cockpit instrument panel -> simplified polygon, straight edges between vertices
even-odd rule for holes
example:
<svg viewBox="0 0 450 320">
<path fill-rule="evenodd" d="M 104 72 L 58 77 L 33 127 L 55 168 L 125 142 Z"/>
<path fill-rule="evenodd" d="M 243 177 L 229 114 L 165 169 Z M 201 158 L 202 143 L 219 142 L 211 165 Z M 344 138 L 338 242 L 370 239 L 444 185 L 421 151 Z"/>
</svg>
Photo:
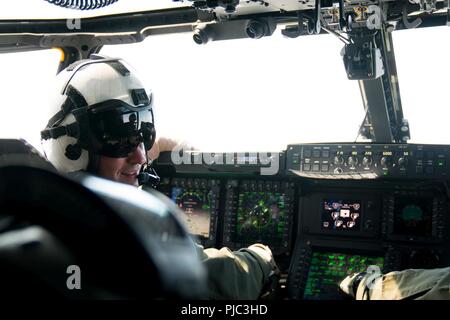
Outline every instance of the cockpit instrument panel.
<svg viewBox="0 0 450 320">
<path fill-rule="evenodd" d="M 324 240 L 300 242 L 296 248 L 291 267 L 291 273 L 288 280 L 289 293 L 290 297 L 295 299 L 316 300 L 339 300 L 344 298 L 344 295 L 340 292 L 339 285 L 348 275 L 363 272 L 370 274 L 380 274 L 393 269 L 398 265 L 392 258 L 389 253 L 380 246 L 375 245 L 362 242 L 361 243 L 349 241 L 349 242 L 334 243 Z"/>
<path fill-rule="evenodd" d="M 289 251 L 290 243 L 289 238 L 292 228 L 293 211 L 294 189 L 293 185 L 289 182 L 258 180 L 228 180 L 226 186 L 226 199 L 224 221 L 224 228 L 223 241 L 225 246 L 235 249 L 247 246 L 256 243 L 261 243 L 268 244 L 273 249 L 275 254 Z"/>
<path fill-rule="evenodd" d="M 322 228 L 326 229 L 343 230 L 360 230 L 361 224 L 360 225 L 361 217 L 361 202 L 345 200 L 335 200 L 325 199 L 323 203 L 322 220 Z"/>
<path fill-rule="evenodd" d="M 439 242 L 443 241 L 445 237 L 444 228 L 447 210 L 447 202 L 444 195 L 434 190 L 416 190 L 408 191 L 396 190 L 391 195 L 387 196 L 383 199 L 383 209 L 385 213 L 385 223 L 382 224 L 386 227 L 382 231 L 386 238 L 390 240 L 416 241 L 423 242 Z"/>
<path fill-rule="evenodd" d="M 209 179 L 185 178 L 174 178 L 172 179 L 163 179 L 159 188 L 164 193 L 184 212 L 183 218 L 191 234 L 197 236 L 203 246 L 209 247 L 216 244 L 217 225 L 219 204 L 220 184 L 219 180 Z"/>
<path fill-rule="evenodd" d="M 309 299 L 314 300 L 319 299 L 324 300 L 338 299 L 342 297 L 338 290 L 339 284 L 347 275 L 362 272 L 380 273 L 384 265 L 384 257 L 380 256 L 367 255 L 363 254 L 348 254 L 340 252 L 334 252 L 323 250 L 313 252 L 310 260 L 310 264 L 305 283 L 304 284 L 303 299 Z"/>
<path fill-rule="evenodd" d="M 312 144 L 292 145 L 288 146 L 286 160 L 287 174 L 310 178 L 325 179 L 400 179 L 448 179 L 450 175 L 450 169 L 448 165 L 450 157 L 450 147 L 446 145 L 393 144 L 335 143 L 331 144 Z"/>
<path fill-rule="evenodd" d="M 278 246 L 280 245 L 283 237 L 284 229 L 286 222 L 286 214 L 285 195 L 278 192 L 265 192 L 245 191 L 238 194 L 238 207 L 236 221 L 236 241 L 245 243 L 260 242 L 264 239 L 270 239 L 272 243 Z"/>
<path fill-rule="evenodd" d="M 211 217 L 210 213 L 211 207 L 211 190 L 191 189 L 186 189 L 182 187 L 172 187 L 171 198 L 177 205 L 181 209 L 186 213 L 184 219 L 191 233 L 202 237 L 209 238 L 210 234 L 210 223 Z"/>
</svg>

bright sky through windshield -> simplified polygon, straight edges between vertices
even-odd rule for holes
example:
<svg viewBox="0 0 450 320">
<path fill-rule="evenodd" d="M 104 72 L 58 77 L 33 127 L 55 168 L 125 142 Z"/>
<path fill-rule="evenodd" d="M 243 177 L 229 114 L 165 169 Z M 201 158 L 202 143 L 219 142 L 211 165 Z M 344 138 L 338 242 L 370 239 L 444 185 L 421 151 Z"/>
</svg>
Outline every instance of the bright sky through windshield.
<svg viewBox="0 0 450 320">
<path fill-rule="evenodd" d="M 364 115 L 358 84 L 347 80 L 340 52 L 343 44 L 333 36 L 327 35 L 294 39 L 283 38 L 278 31 L 275 35 L 257 40 L 246 39 L 212 42 L 200 47 L 194 43 L 191 34 L 178 35 L 148 39 L 142 45 L 125 45 L 105 48 L 103 52 L 111 56 L 119 56 L 130 62 L 140 73 L 141 77 L 153 90 L 156 98 L 155 109 L 159 134 L 185 140 L 202 150 L 215 151 L 238 151 L 283 150 L 288 143 L 327 141 L 353 141 Z"/>
<path fill-rule="evenodd" d="M 283 150 L 288 143 L 311 142 L 352 142 L 356 137 L 364 112 L 357 82 L 347 80 L 340 52 L 343 44 L 334 37 L 329 35 L 284 39 L 277 30 L 276 35 L 258 40 L 242 40 L 215 42 L 202 46 L 195 45 L 190 34 L 150 37 L 140 44 L 104 47 L 102 54 L 123 57 L 137 69 L 143 81 L 155 93 L 155 111 L 158 136 L 165 136 L 185 140 L 204 151 L 246 151 Z M 446 62 L 450 49 L 450 27 L 394 32 L 394 40 L 404 114 L 410 123 L 412 138 L 410 142 L 450 144 L 450 128 L 447 123 L 450 115 L 448 101 L 448 82 L 446 77 L 450 72 L 450 65 Z M 52 85 L 60 54 L 54 50 L 41 51 L 0 55 L 0 66 L 2 83 L 0 137 L 23 137 L 40 149 L 40 132 L 50 116 L 49 92 L 55 92 Z"/>
<path fill-rule="evenodd" d="M 401 31 L 393 33 L 400 87 L 404 116 L 409 121 L 412 135 L 410 142 L 421 143 L 450 144 L 450 127 L 449 122 L 450 116 L 449 85 L 450 65 L 449 61 L 450 51 L 450 27 L 443 27 L 429 28 Z"/>
<path fill-rule="evenodd" d="M 39 19 L 62 18 L 72 18 L 87 17 L 128 12 L 133 12 L 183 6 L 187 6 L 190 4 L 170 1 L 172 0 L 121 0 L 106 7 L 95 10 L 87 10 L 83 11 L 58 7 L 43 0 L 1 0 L 2 11 L 0 9 L 0 19 Z"/>
</svg>

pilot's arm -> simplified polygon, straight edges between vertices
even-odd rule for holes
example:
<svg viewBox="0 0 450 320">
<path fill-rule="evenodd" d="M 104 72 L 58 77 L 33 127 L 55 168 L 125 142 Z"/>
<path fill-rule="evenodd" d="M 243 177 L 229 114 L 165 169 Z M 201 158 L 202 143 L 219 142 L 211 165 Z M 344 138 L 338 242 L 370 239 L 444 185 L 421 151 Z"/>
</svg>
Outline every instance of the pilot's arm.
<svg viewBox="0 0 450 320">
<path fill-rule="evenodd" d="M 165 137 L 158 137 L 152 147 L 148 152 L 148 157 L 153 160 L 157 159 L 159 156 L 161 152 L 171 151 L 176 150 L 176 151 L 185 150 L 192 150 L 195 148 L 187 142 L 169 138 Z"/>
<path fill-rule="evenodd" d="M 437 269 L 409 269 L 402 271 L 396 271 L 388 273 L 384 275 L 379 274 L 378 276 L 374 275 L 361 273 L 349 276 L 341 282 L 340 287 L 342 291 L 358 300 L 395 300 L 406 299 L 431 300 L 450 299 L 450 267 Z"/>
<path fill-rule="evenodd" d="M 243 300 L 253 300 L 258 298 L 261 294 L 264 287 L 269 284 L 273 275 L 278 272 L 271 250 L 266 246 L 260 244 L 256 244 L 247 248 L 232 252 L 229 248 L 216 249 L 212 248 L 204 249 L 198 245 L 198 252 L 206 268 L 208 275 L 208 284 L 209 298 L 216 300 L 230 299 Z"/>
</svg>

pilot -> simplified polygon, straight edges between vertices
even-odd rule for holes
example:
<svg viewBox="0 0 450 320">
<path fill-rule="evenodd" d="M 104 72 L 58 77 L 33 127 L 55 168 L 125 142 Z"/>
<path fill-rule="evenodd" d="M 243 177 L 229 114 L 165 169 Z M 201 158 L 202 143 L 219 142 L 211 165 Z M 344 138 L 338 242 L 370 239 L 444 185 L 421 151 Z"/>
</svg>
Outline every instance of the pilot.
<svg viewBox="0 0 450 320">
<path fill-rule="evenodd" d="M 122 60 L 95 56 L 90 59 L 78 61 L 68 67 L 57 76 L 58 86 L 51 117 L 46 127 L 41 133 L 42 142 L 47 159 L 61 172 L 68 173 L 83 171 L 118 182 L 139 186 L 139 173 L 148 163 L 149 156 L 156 157 L 161 151 L 170 150 L 176 142 L 165 139 L 155 144 L 155 131 L 152 104 L 153 106 L 152 92 L 148 94 L 130 66 Z M 213 248 L 205 249 L 199 247 L 198 253 L 208 272 L 209 299 L 257 299 L 268 288 L 278 272 L 271 250 L 262 244 L 256 244 L 232 253 L 227 247 L 219 250 Z"/>
<path fill-rule="evenodd" d="M 399 300 L 404 299 L 433 300 L 450 299 L 450 267 L 445 268 L 431 269 L 409 269 L 401 271 L 395 271 L 383 275 L 379 272 L 363 272 L 347 276 L 339 285 L 341 290 L 347 295 L 358 300 Z"/>
</svg>

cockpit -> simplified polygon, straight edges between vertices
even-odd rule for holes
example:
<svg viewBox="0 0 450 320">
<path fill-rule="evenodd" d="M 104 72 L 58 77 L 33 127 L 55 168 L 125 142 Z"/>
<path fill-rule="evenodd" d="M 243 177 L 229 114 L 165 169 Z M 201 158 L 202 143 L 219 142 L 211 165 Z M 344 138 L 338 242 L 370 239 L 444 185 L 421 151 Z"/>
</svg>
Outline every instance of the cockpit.
<svg viewBox="0 0 450 320">
<path fill-rule="evenodd" d="M 338 284 L 348 275 L 361 272 L 380 273 L 410 269 L 430 269 L 450 267 L 450 138 L 445 78 L 450 72 L 447 61 L 450 48 L 450 1 L 428 0 L 391 1 L 295 0 L 140 1 L 133 4 L 123 0 L 106 1 L 97 9 L 93 1 L 67 3 L 47 0 L 36 6 L 47 12 L 32 10 L 20 12 L 14 0 L 0 14 L 0 64 L 4 81 L 0 106 L 2 113 L 0 135 L 2 139 L 25 139 L 40 151 L 39 132 L 47 116 L 45 90 L 51 86 L 51 77 L 76 61 L 96 55 L 120 56 L 132 63 L 150 84 L 155 96 L 156 135 L 179 141 L 172 151 L 162 150 L 151 166 L 161 179 L 156 188 L 180 213 L 180 233 L 188 232 L 194 241 L 206 248 L 228 248 L 236 250 L 261 242 L 270 247 L 281 272 L 276 284 L 276 300 L 327 300 L 342 299 Z M 145 236 L 128 213 L 120 213 L 121 220 L 133 222 L 131 228 L 142 242 Z M 74 181 L 95 193 L 96 189 L 84 177 Z M 193 269 L 188 281 L 199 279 L 194 262 L 183 256 Z M 112 200 L 123 192 L 119 190 L 106 197 L 117 208 L 124 208 Z M 34 106 L 24 99 L 32 83 Z M 117 226 L 131 244 L 138 240 Z M 166 236 L 178 228 L 167 224 Z M 174 245 L 180 254 L 186 242 Z M 27 119 L 17 125 L 18 114 Z M 163 263 L 178 262 L 172 257 Z M 153 194 L 155 188 L 143 186 Z"/>
</svg>

